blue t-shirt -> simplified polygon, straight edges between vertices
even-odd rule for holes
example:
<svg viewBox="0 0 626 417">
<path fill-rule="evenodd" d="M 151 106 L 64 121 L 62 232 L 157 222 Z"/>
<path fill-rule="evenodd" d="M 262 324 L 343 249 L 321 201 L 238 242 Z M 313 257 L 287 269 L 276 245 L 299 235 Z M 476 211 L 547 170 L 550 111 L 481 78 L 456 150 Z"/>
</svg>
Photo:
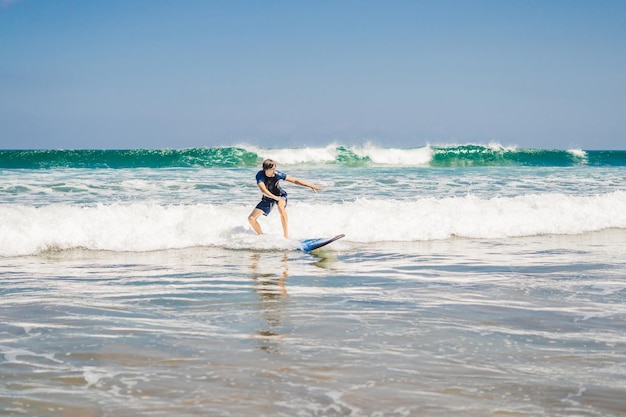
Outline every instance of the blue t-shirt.
<svg viewBox="0 0 626 417">
<path fill-rule="evenodd" d="M 262 169 L 256 175 L 256 180 L 257 184 L 263 182 L 269 192 L 275 195 L 279 196 L 283 196 L 287 194 L 279 185 L 279 180 L 286 180 L 287 175 L 281 171 L 275 170 L 275 177 L 267 177 Z"/>
</svg>

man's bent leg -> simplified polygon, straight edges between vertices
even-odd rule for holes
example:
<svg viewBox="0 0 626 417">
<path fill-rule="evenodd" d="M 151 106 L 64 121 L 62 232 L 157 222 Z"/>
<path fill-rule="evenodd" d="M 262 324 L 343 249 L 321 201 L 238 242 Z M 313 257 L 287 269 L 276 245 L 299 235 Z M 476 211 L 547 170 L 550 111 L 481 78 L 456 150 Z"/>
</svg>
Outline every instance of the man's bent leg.
<svg viewBox="0 0 626 417">
<path fill-rule="evenodd" d="M 248 220 L 250 224 L 257 234 L 261 234 L 263 233 L 260 225 L 257 220 L 258 217 L 262 214 L 263 214 L 263 211 L 257 208 L 255 208 L 250 214 L 248 218 Z"/>
</svg>

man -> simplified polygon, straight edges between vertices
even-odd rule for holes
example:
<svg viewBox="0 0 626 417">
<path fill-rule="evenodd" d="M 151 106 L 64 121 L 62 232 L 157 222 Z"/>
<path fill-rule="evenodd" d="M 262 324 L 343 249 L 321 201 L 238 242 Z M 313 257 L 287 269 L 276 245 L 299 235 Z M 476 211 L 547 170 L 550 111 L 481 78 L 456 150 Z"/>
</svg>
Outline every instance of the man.
<svg viewBox="0 0 626 417">
<path fill-rule="evenodd" d="M 280 171 L 276 170 L 276 162 L 270 159 L 266 159 L 263 163 L 262 168 L 256 175 L 256 182 L 263 195 L 262 199 L 249 215 L 248 220 L 255 231 L 259 234 L 263 233 L 261 228 L 257 220 L 261 214 L 267 216 L 277 203 L 285 238 L 288 238 L 288 218 L 286 210 L 287 200 L 287 193 L 279 186 L 279 180 L 284 180 L 301 186 L 308 187 L 316 192 L 322 188 L 307 183 L 295 178 L 291 177 Z"/>
</svg>

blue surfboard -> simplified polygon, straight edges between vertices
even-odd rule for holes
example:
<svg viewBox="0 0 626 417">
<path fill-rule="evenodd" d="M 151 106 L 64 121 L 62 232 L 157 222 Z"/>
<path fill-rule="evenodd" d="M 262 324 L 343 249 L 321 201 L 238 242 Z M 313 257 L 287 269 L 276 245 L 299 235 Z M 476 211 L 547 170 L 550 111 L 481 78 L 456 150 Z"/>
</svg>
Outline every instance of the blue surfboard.
<svg viewBox="0 0 626 417">
<path fill-rule="evenodd" d="M 320 248 L 333 242 L 345 236 L 344 234 L 342 234 L 329 238 L 316 238 L 301 240 L 300 245 L 296 250 L 307 251 L 311 251 Z"/>
</svg>

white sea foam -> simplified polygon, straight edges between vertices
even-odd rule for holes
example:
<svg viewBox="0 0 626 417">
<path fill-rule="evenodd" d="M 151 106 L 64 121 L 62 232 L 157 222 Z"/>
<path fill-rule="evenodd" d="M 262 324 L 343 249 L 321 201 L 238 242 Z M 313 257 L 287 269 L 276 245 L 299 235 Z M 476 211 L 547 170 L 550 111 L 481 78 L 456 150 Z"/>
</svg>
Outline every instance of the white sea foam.
<svg viewBox="0 0 626 417">
<path fill-rule="evenodd" d="M 421 166 L 426 165 L 432 160 L 433 152 L 430 146 L 409 149 L 399 148 L 386 148 L 369 143 L 361 146 L 350 146 L 340 147 L 346 150 L 361 158 L 369 158 L 373 163 L 383 165 L 406 166 Z M 336 144 L 332 144 L 327 146 L 318 148 L 314 147 L 275 149 L 265 149 L 247 145 L 240 145 L 253 153 L 254 152 L 263 159 L 270 158 L 275 160 L 284 165 L 330 163 L 335 162 L 339 153 L 340 146 Z"/>
<path fill-rule="evenodd" d="M 568 152 L 573 155 L 582 159 L 586 159 L 587 158 L 587 154 L 584 150 L 580 149 L 569 149 Z"/>
<path fill-rule="evenodd" d="M 421 241 L 455 237 L 476 238 L 501 238 L 553 234 L 577 234 L 611 228 L 626 228 L 626 192 L 619 191 L 595 196 L 576 196 L 553 193 L 524 195 L 515 197 L 483 199 L 473 196 L 442 198 L 425 198 L 409 201 L 360 199 L 341 203 L 309 203 L 297 201 L 290 204 L 290 236 L 295 239 L 346 234 L 344 242 Z M 239 249 L 245 248 L 296 249 L 295 241 L 281 239 L 282 231 L 278 212 L 259 219 L 267 235 L 257 237 L 246 222 L 250 206 L 229 204 L 166 205 L 151 203 L 118 203 L 87 206 L 60 204 L 38 207 L 15 205 L 0 206 L 0 257 L 37 254 L 44 251 L 77 248 L 118 251 L 147 251 L 210 245 Z"/>
<path fill-rule="evenodd" d="M 430 146 L 409 149 L 391 148 L 384 148 L 369 144 L 361 147 L 354 147 L 349 149 L 362 158 L 367 157 L 373 162 L 377 164 L 381 164 L 399 166 L 417 166 L 426 165 L 432 160 L 433 152 Z"/>
<path fill-rule="evenodd" d="M 257 154 L 263 159 L 269 158 L 275 160 L 281 164 L 292 165 L 306 163 L 327 163 L 335 161 L 337 154 L 337 145 L 332 144 L 327 146 L 318 148 L 314 147 L 274 149 L 266 149 L 248 145 L 240 145 L 248 150 Z"/>
</svg>

